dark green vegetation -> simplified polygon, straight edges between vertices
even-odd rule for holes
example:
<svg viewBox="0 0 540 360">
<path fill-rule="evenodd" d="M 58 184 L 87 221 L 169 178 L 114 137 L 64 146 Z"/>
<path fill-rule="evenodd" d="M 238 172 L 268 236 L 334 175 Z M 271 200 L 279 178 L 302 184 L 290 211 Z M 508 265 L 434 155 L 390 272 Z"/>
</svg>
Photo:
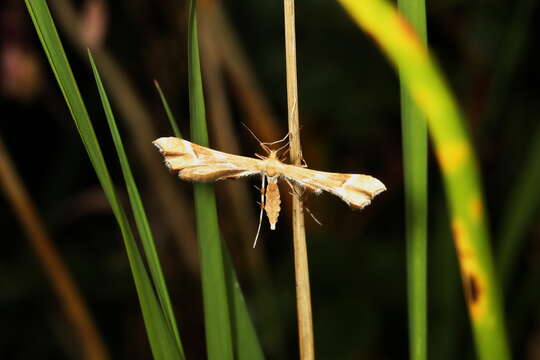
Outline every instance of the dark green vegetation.
<svg viewBox="0 0 540 360">
<path fill-rule="evenodd" d="M 102 11 L 112 19 L 105 42 L 92 53 L 108 93 L 149 220 L 187 358 L 201 358 L 218 348 L 216 358 L 248 347 L 244 342 L 231 347 L 239 334 L 252 334 L 249 322 L 232 321 L 246 308 L 241 297 L 205 296 L 205 321 L 198 261 L 208 260 L 222 272 L 202 276 L 210 279 L 202 289 L 230 294 L 238 292 L 226 253 L 230 253 L 264 352 L 272 358 L 297 358 L 289 206 L 286 202 L 276 233 L 263 224 L 263 240 L 255 251 L 250 248 L 256 228 L 258 192 L 250 189 L 259 180 L 244 179 L 235 184 L 217 184 L 217 212 L 212 213 L 212 191 L 207 185 L 195 189 L 195 200 L 205 198 L 208 204 L 193 206 L 191 187 L 168 175 L 149 139 L 172 134 L 159 96 L 153 88 L 152 78 L 159 80 L 183 134 L 202 144 L 206 126 L 186 120 L 201 121 L 201 96 L 194 86 L 193 57 L 188 57 L 188 5 L 178 2 L 136 4 L 114 2 Z M 320 228 L 307 217 L 316 351 L 319 358 L 404 358 L 408 351 L 407 299 L 405 226 L 399 83 L 393 68 L 370 39 L 361 33 L 338 3 L 317 1 L 296 4 L 300 119 L 304 157 L 311 168 L 332 171 L 369 173 L 381 179 L 389 189 L 363 212 L 353 212 L 333 196 L 310 197 L 308 207 L 325 224 Z M 538 87 L 533 79 L 538 54 L 534 47 L 535 37 L 528 24 L 537 15 L 534 1 L 522 0 L 509 5 L 504 2 L 493 4 L 489 15 L 480 4 L 445 2 L 428 5 L 428 41 L 463 111 L 479 163 L 496 270 L 504 274 L 504 298 L 510 345 L 516 358 L 532 358 L 538 329 L 538 229 L 539 169 Z M 3 116 L 0 133 L 80 290 L 113 358 L 146 358 L 159 346 L 165 346 L 175 358 L 183 349 L 170 320 L 173 315 L 146 242 L 149 234 L 140 205 L 134 205 L 132 230 L 137 228 L 148 271 L 137 287 L 150 295 L 146 297 L 155 327 L 147 337 L 129 268 L 143 267 L 139 254 L 126 242 L 131 261 L 126 257 L 119 230 L 81 143 L 24 7 L 14 2 L 12 36 L 5 42 L 20 44 L 30 59 L 42 65 L 26 84 L 20 78 L 2 94 Z M 282 10 L 280 2 L 265 2 L 250 6 L 236 2 L 226 5 L 231 24 L 224 28 L 220 8 L 199 7 L 199 36 L 210 144 L 215 148 L 247 155 L 260 150 L 238 123 L 244 120 L 265 142 L 278 139 L 286 132 L 285 84 Z M 79 349 L 57 300 L 16 224 L 9 205 L 0 207 L 5 249 L 1 255 L 3 320 L 1 357 L 76 357 Z M 440 171 L 434 156 L 429 157 L 428 287 L 428 349 L 431 359 L 454 359 L 464 353 L 474 358 L 474 347 L 455 256 Z M 116 218 L 125 219 L 118 206 L 129 209 L 128 199 L 138 202 L 131 178 L 120 168 L 84 47 L 89 45 L 72 39 L 62 1 L 55 1 L 54 16 L 116 188 L 108 184 L 107 197 L 116 191 L 119 203 L 113 206 Z M 253 84 L 240 70 L 254 72 L 267 106 L 259 104 Z M 217 248 L 219 236 L 209 223 L 216 215 L 228 250 Z M 208 312 L 219 307 L 225 330 L 209 322 Z M 243 63 L 238 50 L 230 45 L 232 27 L 250 65 Z M 200 237 L 204 230 L 211 233 L 197 252 L 194 230 Z M 85 29 L 100 28 L 88 19 Z M 93 140 L 85 140 L 86 145 L 96 151 Z M 85 115 L 73 105 L 70 112 Z M 103 185 L 109 175 L 99 175 Z M 73 97 L 74 89 L 63 92 Z M 119 65 L 126 73 L 115 72 Z"/>
</svg>

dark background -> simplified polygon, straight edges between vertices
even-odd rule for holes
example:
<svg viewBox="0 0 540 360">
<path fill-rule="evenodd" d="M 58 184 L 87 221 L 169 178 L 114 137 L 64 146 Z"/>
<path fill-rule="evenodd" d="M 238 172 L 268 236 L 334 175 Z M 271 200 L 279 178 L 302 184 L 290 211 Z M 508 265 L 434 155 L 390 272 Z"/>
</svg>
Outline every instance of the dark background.
<svg viewBox="0 0 540 360">
<path fill-rule="evenodd" d="M 328 195 L 309 199 L 308 206 L 323 226 L 306 217 L 316 348 L 320 359 L 403 359 L 408 357 L 406 272 L 399 86 L 396 74 L 374 43 L 354 25 L 336 1 L 314 0 L 296 3 L 299 101 L 303 155 L 311 168 L 329 171 L 367 173 L 381 179 L 389 189 L 362 212 L 352 211 L 338 199 Z M 92 314 L 113 358 L 145 359 L 150 357 L 144 326 L 119 231 L 43 53 L 23 2 L 8 0 L 0 4 L 0 136 Z M 522 172 L 534 136 L 539 130 L 539 60 L 536 1 L 446 1 L 428 2 L 428 42 L 465 113 L 480 161 L 495 252 L 501 222 L 517 175 Z M 184 136 L 189 138 L 186 70 L 186 4 L 182 1 L 54 2 L 50 5 L 76 77 L 120 192 L 123 184 L 88 63 L 80 49 L 91 44 L 102 61 L 105 53 L 122 71 L 146 112 L 155 136 L 171 135 L 153 80 L 158 79 L 175 113 Z M 282 5 L 280 1 L 222 2 L 201 1 L 199 15 L 201 30 L 215 26 L 211 13 L 224 10 L 247 62 L 239 67 L 252 73 L 267 107 L 258 118 L 245 109 L 251 98 L 240 90 L 239 77 L 218 59 L 218 71 L 211 71 L 201 48 L 205 84 L 211 145 L 228 152 L 235 142 L 240 155 L 258 152 L 257 144 L 239 124 L 246 121 L 263 141 L 272 141 L 286 134 L 286 100 Z M 285 204 L 275 233 L 263 222 L 262 240 L 254 251 L 249 247 L 256 230 L 258 179 L 244 179 L 234 187 L 250 200 L 247 207 L 233 199 L 226 184 L 217 184 L 219 220 L 268 358 L 291 359 L 298 358 L 289 200 L 285 187 L 282 192 Z M 0 226 L 3 246 L 0 255 L 0 357 L 7 359 L 48 358 L 78 358 L 78 350 L 55 293 L 8 202 L 0 196 Z M 430 153 L 429 194 L 429 351 L 432 359 L 475 358 L 446 212 L 446 203 L 436 162 Z M 142 141 L 127 123 L 139 121 L 118 108 L 138 109 L 121 95 L 113 105 L 153 227 L 188 358 L 205 358 L 200 287 L 195 253 L 183 254 L 177 242 L 192 241 L 174 232 L 162 215 L 164 210 L 152 186 L 154 175 L 144 164 L 136 144 Z M 539 267 L 539 231 L 537 211 L 519 251 L 505 295 L 509 334 L 515 359 L 540 359 Z M 72 41 L 58 15 L 68 4 L 74 6 L 83 32 Z M 191 212 L 191 186 L 165 175 L 184 199 Z M 214 27 L 213 50 L 222 48 L 222 33 Z M 228 111 L 208 104 L 222 95 Z M 211 95 L 208 84 L 219 78 L 218 95 Z M 193 213 L 175 214 L 192 226 Z M 230 118 L 231 133 L 224 130 L 224 116 Z M 117 79 L 109 75 L 109 88 L 118 85 Z M 214 140 L 223 134 L 225 143 Z"/>
</svg>

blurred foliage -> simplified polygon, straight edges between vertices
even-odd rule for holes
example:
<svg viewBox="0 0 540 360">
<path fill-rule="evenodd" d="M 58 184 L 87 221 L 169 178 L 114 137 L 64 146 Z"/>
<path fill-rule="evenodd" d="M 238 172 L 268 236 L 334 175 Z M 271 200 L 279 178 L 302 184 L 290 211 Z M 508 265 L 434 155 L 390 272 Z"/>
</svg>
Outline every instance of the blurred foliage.
<svg viewBox="0 0 540 360">
<path fill-rule="evenodd" d="M 338 3 L 315 0 L 296 3 L 300 118 L 304 158 L 312 169 L 373 174 L 387 184 L 388 190 L 363 212 L 353 212 L 332 196 L 311 197 L 308 206 L 324 225 L 320 227 L 307 218 L 316 346 L 319 359 L 398 359 L 407 353 L 405 241 L 398 78 L 370 38 L 360 33 Z M 2 112 L 0 133 L 93 314 L 113 358 L 147 359 L 150 353 L 120 235 L 53 78 L 46 65 L 22 2 L 9 0 L 0 4 L 0 101 Z M 539 78 L 536 69 L 540 53 L 535 47 L 539 34 L 531 28 L 540 14 L 534 5 L 523 15 L 523 1 L 472 2 L 449 0 L 427 5 L 429 43 L 466 114 L 479 155 L 492 233 L 495 243 L 519 174 L 525 173 L 538 123 Z M 151 80 L 158 79 L 184 134 L 189 134 L 187 117 L 186 9 L 185 2 L 119 2 L 108 2 L 104 11 L 110 20 L 102 45 L 126 72 L 151 114 L 159 134 L 169 134 L 166 116 Z M 5 245 L 0 258 L 1 358 L 69 358 L 73 352 L 70 331 L 55 298 L 6 202 L 0 197 L 0 223 Z M 250 264 L 237 238 L 223 184 L 217 184 L 218 214 L 266 354 L 278 358 L 297 359 L 292 248 L 286 210 L 274 233 L 263 224 L 263 241 L 249 256 L 265 258 L 269 275 L 266 282 L 256 282 L 251 274 L 263 270 Z M 429 203 L 429 349 L 432 359 L 473 358 L 472 341 L 445 210 L 439 170 L 430 156 Z M 225 2 L 227 13 L 272 111 L 278 115 L 277 129 L 286 132 L 286 106 L 282 11 L 281 2 L 261 2 L 251 6 L 241 2 Z M 148 190 L 153 174 L 145 173 L 131 139 L 126 139 L 127 150 L 152 224 L 188 359 L 205 357 L 200 280 L 181 260 L 153 193 Z M 538 359 L 540 336 L 540 296 L 537 285 L 540 272 L 540 232 L 538 207 L 532 207 L 529 221 L 521 235 L 505 293 L 512 349 L 516 359 Z M 88 63 L 72 42 L 67 50 L 91 114 L 99 118 L 101 110 Z M 225 76 L 238 141 L 245 155 L 259 150 L 238 123 L 248 120 L 238 100 L 233 76 Z M 95 123 L 97 134 L 109 134 L 105 121 Z M 522 46 L 517 46 L 506 35 L 517 30 Z M 102 145 L 106 156 L 114 156 L 112 141 Z M 175 182 L 190 199 L 189 185 Z M 256 212 L 257 191 L 252 190 L 253 207 L 247 210 Z M 498 105 L 497 113 L 489 113 L 488 103 Z M 79 2 L 78 11 L 85 15 L 86 2 Z M 498 79 L 497 87 L 505 90 L 492 91 L 493 79 Z M 264 287 L 270 288 L 271 298 L 259 290 Z M 511 21 L 516 13 L 522 21 Z M 120 184 L 118 167 L 114 177 Z M 240 180 L 257 185 L 257 180 Z"/>
</svg>

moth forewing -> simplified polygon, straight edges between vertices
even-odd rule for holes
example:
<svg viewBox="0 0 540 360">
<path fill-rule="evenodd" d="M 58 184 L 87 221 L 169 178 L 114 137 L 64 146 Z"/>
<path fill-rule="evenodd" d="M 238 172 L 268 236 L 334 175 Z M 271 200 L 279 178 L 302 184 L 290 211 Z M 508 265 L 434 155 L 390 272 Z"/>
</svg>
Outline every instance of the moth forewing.
<svg viewBox="0 0 540 360">
<path fill-rule="evenodd" d="M 246 157 L 232 155 L 207 148 L 190 142 L 185 140 L 173 137 L 165 137 L 155 140 L 153 143 L 165 157 L 165 163 L 171 171 L 178 171 L 178 176 L 184 180 L 193 181 L 207 182 L 253 175 L 260 173 L 260 171 L 254 168 L 258 160 Z"/>
<path fill-rule="evenodd" d="M 368 175 L 332 173 L 313 170 L 291 165 L 284 164 L 284 176 L 297 183 L 316 193 L 320 193 L 322 191 L 326 191 L 339 197 L 350 206 L 358 208 L 363 208 L 371 203 L 371 199 L 386 189 L 385 185 L 377 179 Z"/>
<path fill-rule="evenodd" d="M 163 155 L 182 155 L 190 153 L 190 154 L 195 155 L 191 148 L 191 143 L 182 139 L 175 137 L 163 137 L 156 139 L 153 143 L 159 150 Z"/>
</svg>

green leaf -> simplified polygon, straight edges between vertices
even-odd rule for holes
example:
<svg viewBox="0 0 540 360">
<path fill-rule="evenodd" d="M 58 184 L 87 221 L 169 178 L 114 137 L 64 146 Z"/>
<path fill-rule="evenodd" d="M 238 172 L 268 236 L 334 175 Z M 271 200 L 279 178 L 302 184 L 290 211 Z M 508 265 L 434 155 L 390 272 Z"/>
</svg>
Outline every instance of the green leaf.
<svg viewBox="0 0 540 360">
<path fill-rule="evenodd" d="M 154 80 L 154 83 L 158 92 L 163 105 L 165 110 L 170 124 L 173 131 L 174 136 L 179 137 L 177 138 L 182 138 L 181 132 L 180 131 L 177 125 L 177 123 L 171 110 L 169 105 L 157 80 Z"/>
<path fill-rule="evenodd" d="M 224 264 L 223 250 L 217 218 L 216 202 L 213 187 L 208 184 L 194 184 L 194 192 L 197 234 L 201 260 L 201 269 L 208 359 L 234 359 L 231 324 L 229 309 L 229 295 L 227 291 Z M 196 13 L 196 1 L 190 1 L 188 29 L 188 68 L 189 100 L 192 141 L 203 146 L 208 146 L 208 139 L 205 114 L 204 98 L 200 68 Z"/>
<path fill-rule="evenodd" d="M 402 79 L 401 84 L 401 106 L 404 176 L 407 255 L 409 334 L 409 343 L 410 359 L 415 360 L 423 360 L 427 358 L 427 227 L 428 194 L 427 161 L 428 142 L 426 122 L 421 112 L 415 104 Z M 425 0 L 398 0 L 399 8 L 408 19 L 416 30 L 425 44 L 426 42 L 426 23 Z"/>
<path fill-rule="evenodd" d="M 504 285 L 508 285 L 513 268 L 518 254 L 526 238 L 526 232 L 534 222 L 538 213 L 540 201 L 540 163 L 540 126 L 538 128 L 532 142 L 530 150 L 522 171 L 517 172 L 517 178 L 514 185 L 510 187 L 511 190 L 509 198 L 504 209 L 500 231 L 499 245 L 498 254 L 500 275 Z"/>
<path fill-rule="evenodd" d="M 27 0 L 26 4 L 37 32 L 56 78 L 78 130 L 87 152 L 115 216 L 121 231 L 138 295 L 145 324 L 154 358 L 159 359 L 184 359 L 183 354 L 177 346 L 173 333 L 156 297 L 153 286 L 146 271 L 143 260 L 136 245 L 135 239 L 126 215 L 119 202 L 99 144 L 85 106 L 76 83 L 48 8 L 44 0 Z"/>
<path fill-rule="evenodd" d="M 463 283 L 478 356 L 482 360 L 510 359 L 510 355 L 504 321 L 501 292 L 493 261 L 478 164 L 462 115 L 445 81 L 422 41 L 391 3 L 385 0 L 339 0 L 359 26 L 372 36 L 398 70 L 403 84 L 414 101 L 425 117 L 442 173 L 450 210 L 451 223 L 458 254 L 468 254 L 459 258 Z"/>
<path fill-rule="evenodd" d="M 88 51 L 89 58 L 96 81 L 108 123 L 118 156 L 127 189 L 134 218 L 143 247 L 153 283 L 155 287 L 160 303 L 161 309 L 166 319 L 179 351 L 184 358 L 184 353 L 177 328 L 173 310 L 157 253 L 154 240 L 139 192 L 134 179 L 114 116 L 106 93 L 98 71 L 90 51 Z"/>
<path fill-rule="evenodd" d="M 244 360 L 263 359 L 263 354 L 253 326 L 232 265 L 226 250 L 221 241 L 217 217 L 216 203 L 213 188 L 210 184 L 195 184 L 194 188 L 197 228 L 197 233 L 200 251 L 208 358 L 213 359 L 239 359 Z M 200 68 L 197 28 L 196 1 L 190 0 L 189 5 L 188 38 L 188 75 L 192 141 L 203 146 L 208 146 L 208 140 L 203 90 Z"/>
</svg>

